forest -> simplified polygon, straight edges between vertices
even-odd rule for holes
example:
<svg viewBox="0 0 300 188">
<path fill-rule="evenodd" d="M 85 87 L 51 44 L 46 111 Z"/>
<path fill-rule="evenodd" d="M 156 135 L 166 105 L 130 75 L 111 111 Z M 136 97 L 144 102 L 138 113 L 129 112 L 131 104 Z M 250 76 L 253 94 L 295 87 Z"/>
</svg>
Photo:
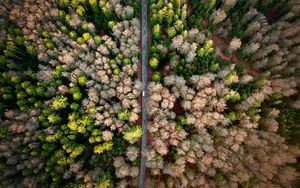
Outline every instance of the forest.
<svg viewBox="0 0 300 188">
<path fill-rule="evenodd" d="M 300 0 L 87 0 L 0 0 L 0 188 L 194 188 L 298 188 L 300 184 Z M 147 80 L 143 79 L 142 71 L 145 67 L 149 73 Z M 141 120 L 147 116 L 147 125 Z M 142 139 L 146 134 L 146 142 Z"/>
</svg>

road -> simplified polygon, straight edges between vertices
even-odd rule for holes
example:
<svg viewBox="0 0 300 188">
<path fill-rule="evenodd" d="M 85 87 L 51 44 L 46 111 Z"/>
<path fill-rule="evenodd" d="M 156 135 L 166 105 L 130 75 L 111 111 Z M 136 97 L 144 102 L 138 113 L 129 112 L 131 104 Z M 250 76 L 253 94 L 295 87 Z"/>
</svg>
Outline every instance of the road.
<svg viewBox="0 0 300 188">
<path fill-rule="evenodd" d="M 147 146 L 147 139 L 148 135 L 147 131 L 148 121 L 148 112 L 147 108 L 148 94 L 148 89 L 147 91 L 148 83 L 148 53 L 149 49 L 148 42 L 148 21 L 147 0 L 141 0 L 142 6 L 142 59 L 142 92 L 143 90 L 142 99 L 142 128 L 143 132 L 141 144 L 141 154 L 140 167 L 139 184 L 139 188 L 144 188 L 145 186 L 146 170 L 145 161 L 145 157 Z"/>
</svg>

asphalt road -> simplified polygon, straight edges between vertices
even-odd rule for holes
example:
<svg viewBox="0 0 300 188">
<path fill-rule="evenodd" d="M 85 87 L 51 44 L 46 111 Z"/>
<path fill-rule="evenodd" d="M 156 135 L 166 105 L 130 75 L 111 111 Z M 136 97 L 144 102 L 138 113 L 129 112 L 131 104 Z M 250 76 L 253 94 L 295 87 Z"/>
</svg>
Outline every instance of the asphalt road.
<svg viewBox="0 0 300 188">
<path fill-rule="evenodd" d="M 142 110 L 142 127 L 143 133 L 142 137 L 141 150 L 140 173 L 139 180 L 139 188 L 144 188 L 145 186 L 146 170 L 145 161 L 145 157 L 147 146 L 147 140 L 148 112 L 147 108 L 148 94 L 148 89 L 147 91 L 148 83 L 148 52 L 149 48 L 148 43 L 148 23 L 147 0 L 141 0 L 142 6 L 142 59 Z"/>
</svg>

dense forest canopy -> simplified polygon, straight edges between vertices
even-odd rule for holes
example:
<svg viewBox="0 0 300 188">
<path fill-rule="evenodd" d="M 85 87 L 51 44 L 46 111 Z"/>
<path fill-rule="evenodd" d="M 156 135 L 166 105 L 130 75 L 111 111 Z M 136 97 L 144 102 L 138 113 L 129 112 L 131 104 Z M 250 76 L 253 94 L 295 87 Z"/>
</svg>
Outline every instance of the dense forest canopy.
<svg viewBox="0 0 300 188">
<path fill-rule="evenodd" d="M 146 107 L 141 105 L 143 83 L 141 79 L 142 1 L 138 0 L 1 0 L 0 7 L 0 187 L 52 187 L 87 188 L 138 187 L 141 154 L 146 158 L 147 175 L 144 187 L 171 188 L 211 187 L 248 188 L 296 187 L 300 169 L 299 161 L 300 151 L 300 97 L 299 93 L 300 79 L 300 0 L 150 0 L 146 1 L 148 8 L 149 58 L 148 102 Z M 147 152 L 141 152 L 141 137 L 143 133 L 141 120 L 142 108 L 147 108 L 149 115 Z"/>
</svg>

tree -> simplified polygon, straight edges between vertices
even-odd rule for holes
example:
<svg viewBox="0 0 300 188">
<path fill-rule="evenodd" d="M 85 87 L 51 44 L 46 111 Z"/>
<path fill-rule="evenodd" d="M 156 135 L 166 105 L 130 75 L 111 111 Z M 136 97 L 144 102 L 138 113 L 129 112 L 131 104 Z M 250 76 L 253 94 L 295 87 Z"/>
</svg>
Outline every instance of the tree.
<svg viewBox="0 0 300 188">
<path fill-rule="evenodd" d="M 149 64 L 151 69 L 153 69 L 153 70 L 157 68 L 159 64 L 159 62 L 157 58 L 153 57 L 152 59 L 151 57 Z"/>
<path fill-rule="evenodd" d="M 153 72 L 152 76 L 152 80 L 155 82 L 161 82 L 161 74 L 160 73 L 156 71 L 157 72 Z"/>
<path fill-rule="evenodd" d="M 157 39 L 159 39 L 161 36 L 161 28 L 159 24 L 156 24 L 153 28 L 153 37 Z"/>
</svg>

